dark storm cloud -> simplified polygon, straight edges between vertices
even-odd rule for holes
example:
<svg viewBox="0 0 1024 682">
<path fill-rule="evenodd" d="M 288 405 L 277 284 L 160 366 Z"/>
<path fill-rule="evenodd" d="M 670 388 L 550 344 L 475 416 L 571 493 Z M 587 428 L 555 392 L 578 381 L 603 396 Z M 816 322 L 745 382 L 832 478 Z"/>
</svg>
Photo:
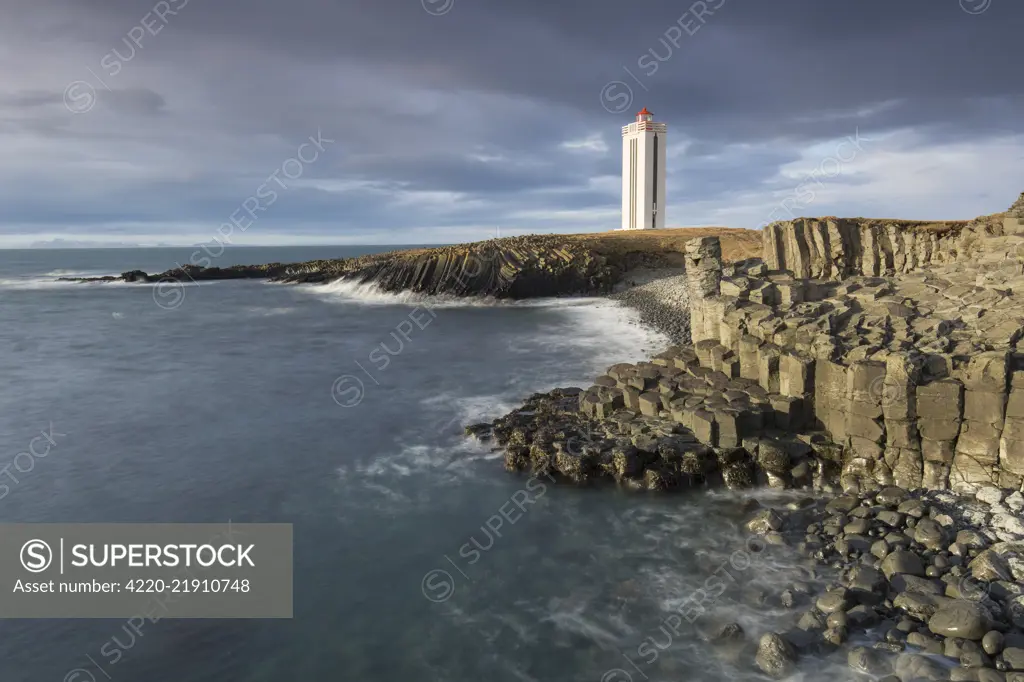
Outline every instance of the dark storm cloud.
<svg viewBox="0 0 1024 682">
<path fill-rule="evenodd" d="M 0 198 L 8 208 L 0 232 L 10 234 L 30 225 L 80 223 L 111 231 L 114 223 L 188 223 L 201 233 L 252 191 L 252 186 L 308 134 L 322 128 L 337 144 L 302 176 L 310 185 L 292 190 L 264 223 L 282 231 L 332 224 L 339 236 L 356 235 L 369 222 L 387 221 L 395 229 L 488 223 L 524 209 L 609 212 L 619 205 L 617 180 L 593 182 L 619 173 L 619 129 L 644 104 L 669 123 L 671 144 L 687 144 L 670 161 L 670 198 L 681 205 L 702 201 L 701 213 L 686 212 L 678 222 L 715 220 L 707 204 L 760 196 L 749 205 L 771 203 L 773 194 L 794 181 L 783 169 L 817 153 L 815 145 L 854 134 L 886 140 L 890 152 L 927 155 L 942 145 L 981 149 L 996 136 L 1024 135 L 1021 25 L 1024 6 L 1014 0 L 816 0 L 593 1 L 505 0 L 367 0 L 359 2 L 248 0 L 150 2 L 137 0 L 27 0 L 8 14 L 0 35 L 29 68 L 0 91 L 0 135 L 11 150 L 32 147 L 25 166 L 3 165 Z M 84 81 L 95 98 L 77 117 L 66 110 L 66 85 Z M 833 178 L 835 186 L 867 187 L 871 178 L 862 174 Z M 626 100 L 602 101 L 603 87 L 620 80 Z M 579 229 L 579 224 L 536 221 L 536 229 Z M 888 132 L 910 130 L 894 147 Z M 615 227 L 604 218 L 590 229 Z"/>
</svg>

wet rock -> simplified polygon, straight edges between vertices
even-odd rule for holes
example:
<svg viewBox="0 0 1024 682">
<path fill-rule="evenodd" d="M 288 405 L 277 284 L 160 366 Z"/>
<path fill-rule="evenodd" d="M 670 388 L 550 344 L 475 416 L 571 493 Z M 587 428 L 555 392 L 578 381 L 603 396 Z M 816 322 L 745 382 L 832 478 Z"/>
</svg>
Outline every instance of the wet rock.
<svg viewBox="0 0 1024 682">
<path fill-rule="evenodd" d="M 970 549 L 983 549 L 989 546 L 990 542 L 981 534 L 973 530 L 965 529 L 959 531 L 956 536 L 956 543 Z"/>
<path fill-rule="evenodd" d="M 859 506 L 859 500 L 853 496 L 842 496 L 834 499 L 827 503 L 825 508 L 828 513 L 833 514 L 845 514 Z"/>
<path fill-rule="evenodd" d="M 854 591 L 877 592 L 884 591 L 886 584 L 886 580 L 884 574 L 879 570 L 871 566 L 863 565 L 858 565 L 851 570 L 845 584 Z"/>
<path fill-rule="evenodd" d="M 772 531 L 777 531 L 783 528 L 784 524 L 784 520 L 776 511 L 769 509 L 765 509 L 756 513 L 752 519 L 747 522 L 746 526 L 749 531 L 762 535 Z"/>
<path fill-rule="evenodd" d="M 901 680 L 942 680 L 947 678 L 947 672 L 943 665 L 934 658 L 919 654 L 905 653 L 899 655 L 896 660 L 895 671 Z"/>
<path fill-rule="evenodd" d="M 767 674 L 778 679 L 786 676 L 794 670 L 797 659 L 797 654 L 793 646 L 780 635 L 776 633 L 766 633 L 759 641 L 755 662 L 760 669 Z"/>
<path fill-rule="evenodd" d="M 709 641 L 714 644 L 723 644 L 741 642 L 745 639 L 745 632 L 739 624 L 732 622 L 724 625 L 715 630 L 709 637 Z"/>
<path fill-rule="evenodd" d="M 900 504 L 897 509 L 900 513 L 913 518 L 923 518 L 927 512 L 927 507 L 924 502 L 918 499 L 911 499 Z"/>
<path fill-rule="evenodd" d="M 850 609 L 846 613 L 847 619 L 851 626 L 858 628 L 866 628 L 875 624 L 881 620 L 879 613 L 874 609 L 869 606 L 861 604 Z"/>
<path fill-rule="evenodd" d="M 921 649 L 923 653 L 941 655 L 943 652 L 943 647 L 939 639 L 921 632 L 910 632 L 907 637 L 907 644 Z"/>
<path fill-rule="evenodd" d="M 946 535 L 944 529 L 935 520 L 924 518 L 917 523 L 914 529 L 914 539 L 923 546 L 930 549 L 938 549 L 946 546 Z"/>
<path fill-rule="evenodd" d="M 961 600 L 953 600 L 939 608 L 928 620 L 928 627 L 933 633 L 947 637 L 956 637 L 972 640 L 981 640 L 991 628 L 992 624 L 988 613 L 977 603 Z"/>
<path fill-rule="evenodd" d="M 857 672 L 868 675 L 876 676 L 886 674 L 892 670 L 892 666 L 888 664 L 885 655 L 877 650 L 859 646 L 850 650 L 847 655 L 847 663 L 850 668 Z"/>
<path fill-rule="evenodd" d="M 846 613 L 842 611 L 835 611 L 828 616 L 826 623 L 827 627 L 832 628 L 847 627 L 849 620 Z"/>
<path fill-rule="evenodd" d="M 1007 581 L 1013 580 L 1013 576 L 1007 563 L 999 554 L 992 550 L 984 550 L 968 564 L 968 568 L 975 579 L 986 581 L 1002 580 Z"/>
<path fill-rule="evenodd" d="M 893 601 L 893 607 L 901 610 L 910 616 L 918 620 L 924 621 L 929 619 L 942 607 L 946 605 L 951 601 L 949 598 L 937 595 L 924 594 L 915 592 L 902 592 Z"/>
<path fill-rule="evenodd" d="M 982 639 L 981 645 L 984 651 L 990 655 L 996 655 L 1002 652 L 1004 645 L 1004 636 L 999 632 L 994 630 L 988 632 Z"/>
<path fill-rule="evenodd" d="M 907 574 L 915 576 L 924 576 L 924 566 L 919 556 L 907 550 L 898 550 L 889 554 L 882 560 L 881 569 L 887 579 L 891 580 L 894 575 L 903 574 Z"/>
<path fill-rule="evenodd" d="M 846 626 L 836 626 L 834 627 L 828 627 L 822 636 L 823 641 L 834 646 L 840 646 L 846 641 L 848 634 Z"/>
<path fill-rule="evenodd" d="M 1011 671 L 1024 671 L 1024 648 L 1012 647 L 1007 647 L 1002 652 L 1002 657 Z"/>
<path fill-rule="evenodd" d="M 992 663 L 991 659 L 983 650 L 978 642 L 970 641 L 965 641 L 961 647 L 960 662 L 961 667 L 972 669 L 991 667 Z"/>
<path fill-rule="evenodd" d="M 814 631 L 826 629 L 826 622 L 823 616 L 815 610 L 811 609 L 803 614 L 797 623 L 798 628 L 805 631 Z"/>
<path fill-rule="evenodd" d="M 944 593 L 945 587 L 941 581 L 904 574 L 900 574 L 893 577 L 890 582 L 893 589 L 898 592 L 912 592 L 924 594 L 941 595 Z"/>
<path fill-rule="evenodd" d="M 902 528 L 905 519 L 904 515 L 898 512 L 889 510 L 884 510 L 877 514 L 876 519 L 881 523 L 890 528 Z"/>
<path fill-rule="evenodd" d="M 816 601 L 816 607 L 823 613 L 827 615 L 837 611 L 844 611 L 849 605 L 849 598 L 846 590 L 841 588 L 827 592 L 819 597 Z"/>
</svg>

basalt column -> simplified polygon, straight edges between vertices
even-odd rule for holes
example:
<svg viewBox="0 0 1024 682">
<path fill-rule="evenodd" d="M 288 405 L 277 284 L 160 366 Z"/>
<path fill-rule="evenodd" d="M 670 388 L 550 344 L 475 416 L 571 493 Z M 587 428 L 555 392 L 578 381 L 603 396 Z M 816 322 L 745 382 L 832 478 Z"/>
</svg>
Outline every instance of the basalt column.
<svg viewBox="0 0 1024 682">
<path fill-rule="evenodd" d="M 722 276 L 721 245 L 718 237 L 703 237 L 688 241 L 685 248 L 686 272 L 688 287 L 692 340 L 694 344 L 707 339 L 719 340 L 719 324 L 722 318 L 722 306 L 719 299 Z"/>
</svg>

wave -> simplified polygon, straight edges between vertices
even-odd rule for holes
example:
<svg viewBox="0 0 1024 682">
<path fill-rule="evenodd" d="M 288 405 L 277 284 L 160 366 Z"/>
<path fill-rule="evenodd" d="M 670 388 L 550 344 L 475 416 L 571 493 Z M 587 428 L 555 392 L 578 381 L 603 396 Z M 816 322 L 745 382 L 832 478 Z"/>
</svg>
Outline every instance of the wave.
<svg viewBox="0 0 1024 682">
<path fill-rule="evenodd" d="M 29 276 L 31 277 L 9 278 L 0 278 L 0 289 L 7 290 L 34 290 L 89 286 L 109 286 L 112 284 L 128 284 L 123 282 L 88 282 L 88 283 L 65 281 L 57 281 L 54 277 L 46 276 Z"/>
<path fill-rule="evenodd" d="M 251 306 L 244 309 L 246 313 L 253 315 L 264 316 L 263 317 L 289 314 L 296 311 L 296 307 L 271 307 Z"/>
<path fill-rule="evenodd" d="M 141 288 L 145 289 L 159 287 L 165 289 L 179 287 L 192 288 L 198 286 L 210 286 L 236 282 L 236 280 L 207 280 L 195 282 L 189 281 L 179 284 L 161 280 L 152 282 L 127 282 L 120 280 L 84 282 L 74 281 L 58 281 L 57 277 L 33 275 L 24 277 L 0 278 L 0 290 L 43 290 L 78 287 L 88 287 L 91 291 L 112 290 L 123 290 L 127 288 Z M 75 276 L 106 276 L 106 273 L 96 275 L 72 275 Z M 71 275 L 59 275 L 66 277 Z"/>
<path fill-rule="evenodd" d="M 641 324 L 639 313 L 615 300 L 600 299 L 587 299 L 584 305 L 562 307 L 560 311 L 561 323 L 547 326 L 543 332 L 509 341 L 509 350 L 521 354 L 561 356 L 582 351 L 585 358 L 584 375 L 577 379 L 588 383 L 614 363 L 635 362 L 667 347 L 671 343 L 664 334 Z"/>
<path fill-rule="evenodd" d="M 385 291 L 376 282 L 359 282 L 349 279 L 338 279 L 326 284 L 301 285 L 298 290 L 341 303 L 384 306 L 403 305 L 419 306 L 424 305 L 434 308 L 511 307 L 521 308 L 528 307 L 558 307 L 567 308 L 587 306 L 599 301 L 608 300 L 601 297 L 558 297 L 515 300 L 490 297 L 461 297 L 443 294 L 439 295 L 424 294 L 410 291 L 394 292 Z"/>
<path fill-rule="evenodd" d="M 480 395 L 471 395 L 467 396 L 448 393 L 444 393 L 424 398 L 419 402 L 433 413 L 439 413 L 435 420 L 432 416 L 430 429 L 433 434 L 440 436 L 453 433 L 457 429 L 460 434 L 465 425 L 491 420 L 509 412 L 520 404 L 518 391 L 511 390 L 502 394 Z"/>
</svg>

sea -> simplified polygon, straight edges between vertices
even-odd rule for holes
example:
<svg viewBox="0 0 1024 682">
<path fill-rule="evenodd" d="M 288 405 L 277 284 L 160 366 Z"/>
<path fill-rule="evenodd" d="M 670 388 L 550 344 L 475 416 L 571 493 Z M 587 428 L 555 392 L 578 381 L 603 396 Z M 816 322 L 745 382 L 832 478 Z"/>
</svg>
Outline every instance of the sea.
<svg viewBox="0 0 1024 682">
<path fill-rule="evenodd" d="M 707 644 L 708 635 L 727 623 L 738 623 L 752 640 L 795 619 L 778 598 L 793 583 L 809 585 L 826 578 L 786 548 L 763 547 L 742 526 L 745 498 L 781 505 L 798 499 L 798 493 L 693 490 L 675 495 L 629 492 L 611 487 L 578 488 L 504 471 L 501 454 L 464 436 L 464 426 L 501 416 L 533 393 L 561 386 L 586 386 L 610 364 L 640 360 L 668 345 L 663 336 L 640 325 L 635 312 L 605 298 L 566 298 L 511 303 L 397 296 L 349 283 L 290 285 L 253 281 L 146 284 L 57 282 L 61 276 L 100 276 L 135 269 L 159 272 L 187 262 L 195 249 L 0 250 L 0 482 L 2 523 L 179 522 L 294 524 L 294 617 L 280 620 L 154 620 L 131 627 L 122 620 L 0 620 L 0 679 L 4 682 L 275 682 L 288 681 L 597 682 L 767 679 L 753 666 L 751 650 L 737 656 Z M 214 265 L 342 258 L 397 247 L 228 247 Z M 794 679 L 840 679 L 847 674 L 827 661 L 807 663 Z M 45 455 L 16 458 L 43 431 L 54 443 Z"/>
</svg>

